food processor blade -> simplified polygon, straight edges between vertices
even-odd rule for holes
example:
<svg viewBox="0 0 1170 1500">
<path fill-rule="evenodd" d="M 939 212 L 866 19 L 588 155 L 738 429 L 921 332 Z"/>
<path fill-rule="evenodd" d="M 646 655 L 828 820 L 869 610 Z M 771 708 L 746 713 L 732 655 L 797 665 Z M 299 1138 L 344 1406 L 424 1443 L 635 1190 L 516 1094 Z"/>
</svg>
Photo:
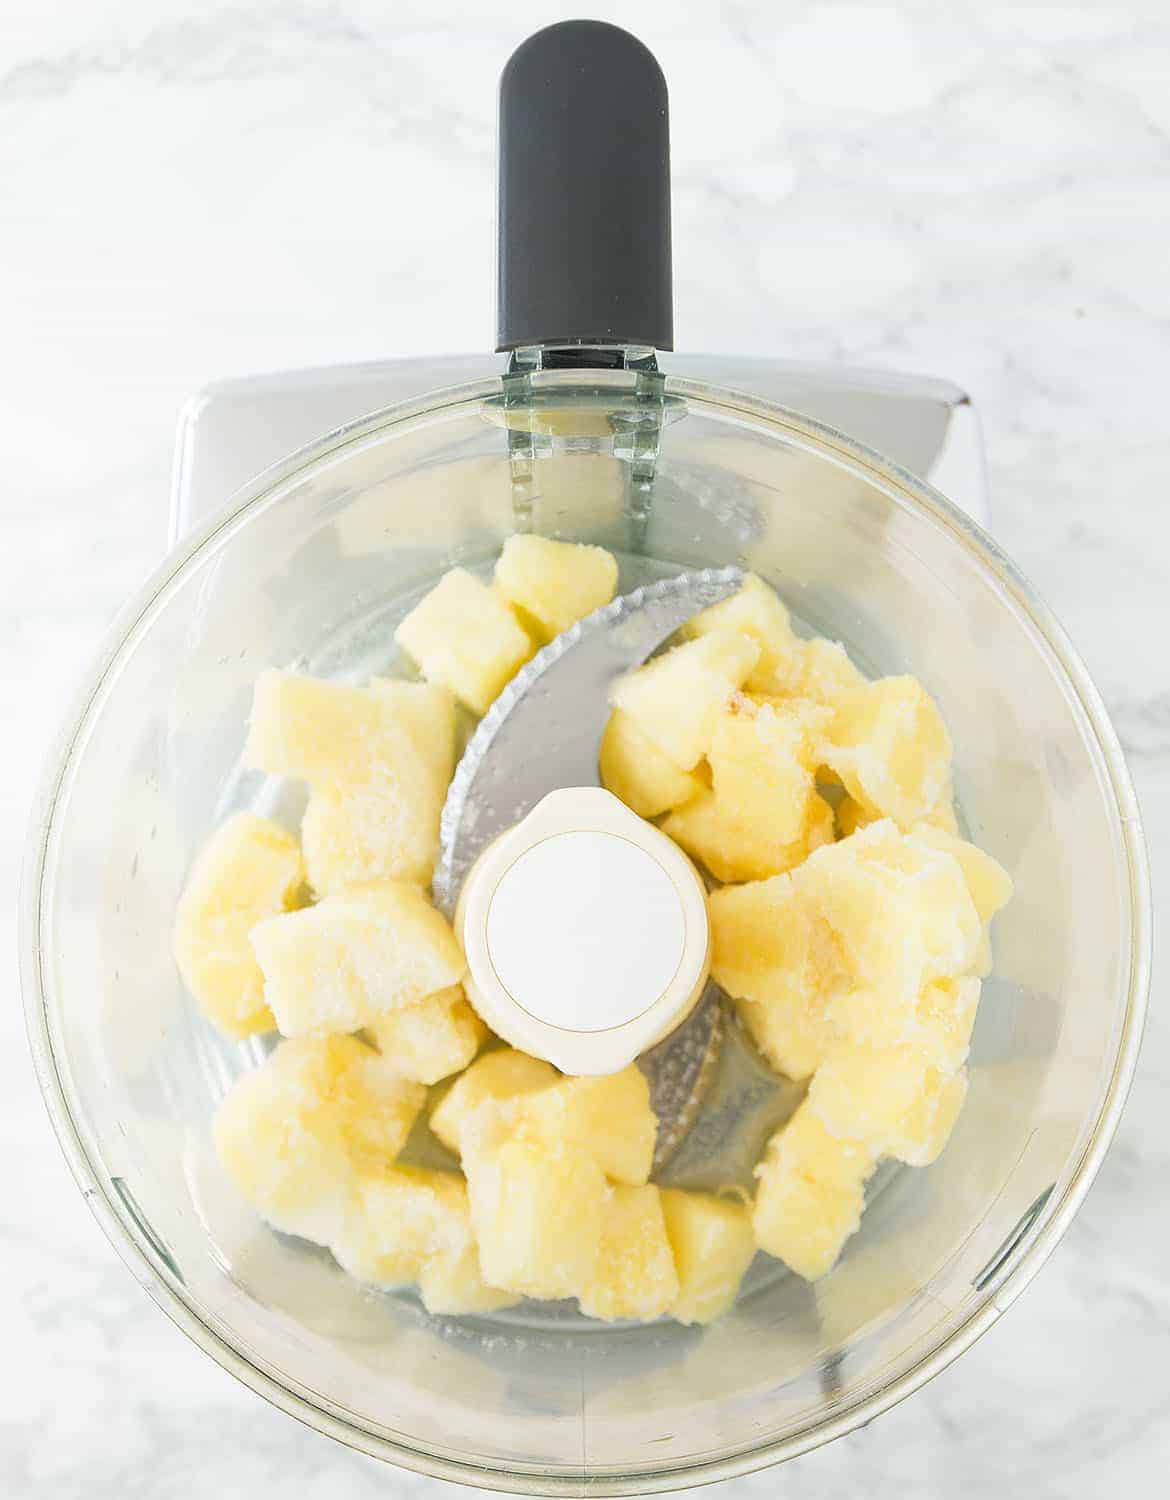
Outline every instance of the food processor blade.
<svg viewBox="0 0 1170 1500">
<path fill-rule="evenodd" d="M 618 597 L 564 631 L 527 663 L 497 698 L 468 743 L 449 788 L 440 823 L 440 853 L 432 887 L 437 906 L 452 915 L 464 879 L 475 860 L 493 840 L 524 817 L 548 793 L 561 788 L 599 785 L 598 750 L 610 711 L 609 692 L 618 678 L 647 659 L 693 615 L 735 593 L 745 577 L 738 567 L 685 572 Z"/>
<path fill-rule="evenodd" d="M 555 789 L 599 785 L 598 749 L 610 711 L 609 692 L 616 679 L 651 656 L 689 617 L 733 594 L 744 580 L 740 568 L 728 567 L 681 573 L 622 595 L 572 626 L 539 652 L 500 694 L 467 745 L 449 789 L 440 825 L 440 854 L 432 887 L 437 905 L 452 914 L 465 877 L 482 851 Z M 659 1120 L 654 1170 L 663 1167 L 696 1118 L 714 1070 L 724 1026 L 718 987 L 710 983 L 684 1023 L 639 1059 L 650 1085 L 652 1106 Z"/>
</svg>

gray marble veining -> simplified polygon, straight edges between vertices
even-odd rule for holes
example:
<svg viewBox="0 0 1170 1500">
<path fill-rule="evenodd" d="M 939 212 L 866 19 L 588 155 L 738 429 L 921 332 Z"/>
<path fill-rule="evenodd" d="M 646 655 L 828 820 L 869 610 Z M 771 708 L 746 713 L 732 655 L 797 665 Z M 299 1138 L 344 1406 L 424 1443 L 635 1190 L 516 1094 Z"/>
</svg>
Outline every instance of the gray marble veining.
<svg viewBox="0 0 1170 1500">
<path fill-rule="evenodd" d="M 31 1500 L 219 1500 L 281 1490 L 302 1500 L 439 1494 L 437 1485 L 367 1462 L 288 1420 L 225 1375 L 169 1326 L 117 1260 L 78 1196 L 51 1137 L 26 1060 L 12 955 L 19 856 L 30 796 L 73 684 L 115 611 L 163 549 L 172 424 L 182 398 L 208 379 L 257 369 L 490 346 L 492 322 L 493 80 L 512 45 L 564 8 L 527 0 L 494 11 L 466 0 L 263 0 L 195 5 L 191 0 L 8 0 L 0 33 L 0 705 L 0 922 L 10 1002 L 0 1010 L 0 1319 L 7 1353 L 0 1444 L 5 1493 Z M 661 58 L 672 87 L 678 345 L 931 370 L 972 390 L 984 416 L 996 534 L 1065 623 L 1110 704 L 1137 782 L 1153 858 L 1160 935 L 1170 877 L 1170 527 L 1166 390 L 1170 380 L 1170 14 L 1163 3 L 760 3 L 656 4 L 589 7 L 640 32 Z M 1170 1031 L 1156 991 L 1141 1069 L 1116 1145 L 1070 1235 L 1020 1304 L 948 1373 L 872 1426 L 775 1474 L 716 1487 L 715 1494 L 838 1497 L 1083 1497 L 1160 1492 L 1170 1458 L 1170 1135 Z"/>
</svg>

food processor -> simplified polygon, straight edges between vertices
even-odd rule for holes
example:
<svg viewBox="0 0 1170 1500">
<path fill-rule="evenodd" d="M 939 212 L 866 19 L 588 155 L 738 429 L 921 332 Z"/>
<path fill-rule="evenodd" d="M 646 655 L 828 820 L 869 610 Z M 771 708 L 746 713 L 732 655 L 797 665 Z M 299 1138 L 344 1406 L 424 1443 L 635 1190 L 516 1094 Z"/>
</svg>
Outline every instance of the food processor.
<svg viewBox="0 0 1170 1500">
<path fill-rule="evenodd" d="M 572 21 L 536 34 L 510 60 L 501 86 L 500 359 L 415 362 L 218 389 L 186 415 L 176 473 L 177 547 L 119 618 L 70 718 L 33 824 L 22 911 L 22 967 L 32 1051 L 53 1122 L 87 1202 L 146 1290 L 191 1338 L 256 1391 L 325 1434 L 410 1469 L 486 1488 L 542 1495 L 657 1493 L 735 1475 L 797 1454 L 867 1422 L 951 1362 L 1016 1298 L 1065 1231 L 1108 1147 L 1135 1064 L 1148 982 L 1150 897 L 1135 798 L 1100 699 L 1059 627 L 982 528 L 978 452 L 968 405 L 951 387 L 742 361 L 657 358 L 672 346 L 665 82 L 648 51 L 616 27 Z M 347 1278 L 325 1250 L 268 1228 L 226 1182 L 211 1147 L 210 1118 L 233 1079 L 262 1058 L 264 1043 L 221 1038 L 185 997 L 170 951 L 175 907 L 194 853 L 215 825 L 237 807 L 295 818 L 297 811 L 240 763 L 253 681 L 273 663 L 347 681 L 402 670 L 393 631 L 448 567 L 486 572 L 515 531 L 604 545 L 620 560 L 620 596 L 751 570 L 779 590 L 801 631 L 839 639 L 868 674 L 913 672 L 937 699 L 954 739 L 957 804 L 967 833 L 1011 872 L 1016 895 L 997 922 L 994 960 L 971 1045 L 969 1098 L 946 1152 L 930 1169 L 885 1172 L 839 1265 L 812 1285 L 759 1256 L 731 1313 L 707 1327 L 594 1323 L 559 1305 L 531 1304 L 464 1318 L 430 1317 L 411 1294 L 377 1293 Z M 746 1084 L 737 1039 L 722 1039 L 666 1169 L 686 1186 L 724 1178 L 753 1113 L 778 1109 L 775 1087 Z M 282 459 L 271 446 L 330 411 L 341 424 Z M 370 409 L 433 374 L 446 388 Z M 964 511 L 925 481 L 965 480 Z M 820 420 L 831 414 L 873 447 Z"/>
</svg>

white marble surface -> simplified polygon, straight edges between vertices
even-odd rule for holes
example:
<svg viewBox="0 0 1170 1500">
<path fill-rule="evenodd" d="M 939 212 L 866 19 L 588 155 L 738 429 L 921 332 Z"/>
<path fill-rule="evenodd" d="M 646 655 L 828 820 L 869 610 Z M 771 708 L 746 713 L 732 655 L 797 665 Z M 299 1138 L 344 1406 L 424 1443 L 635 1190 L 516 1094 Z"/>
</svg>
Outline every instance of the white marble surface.
<svg viewBox="0 0 1170 1500">
<path fill-rule="evenodd" d="M 51 1138 L 26 1058 L 12 953 L 20 850 L 29 798 L 71 687 L 116 609 L 163 547 L 172 425 L 183 396 L 212 377 L 291 365 L 489 346 L 492 327 L 492 118 L 495 75 L 513 44 L 564 10 L 532 0 L 496 7 L 442 0 L 1 0 L 0 19 L 0 920 L 7 1002 L 0 1012 L 0 1317 L 4 1354 L 0 1473 L 13 1500 L 220 1500 L 280 1491 L 301 1500 L 438 1495 L 438 1487 L 350 1454 L 271 1409 L 189 1345 L 150 1304 L 90 1219 Z M 1170 527 L 1166 390 L 1170 387 L 1170 11 L 1151 3 L 742 3 L 681 5 L 677 1 L 590 8 L 637 30 L 660 56 L 672 85 L 678 347 L 842 358 L 948 375 L 974 392 L 985 419 L 997 533 L 1066 622 L 1115 713 L 1142 799 L 1165 937 L 1170 876 Z M 1139 1077 L 1117 1143 L 1073 1231 L 1034 1286 L 982 1343 L 914 1399 L 863 1431 L 788 1468 L 718 1488 L 714 1494 L 815 1496 L 1060 1497 L 1161 1493 L 1170 1459 L 1170 1093 L 1170 1026 L 1155 1002 Z"/>
</svg>

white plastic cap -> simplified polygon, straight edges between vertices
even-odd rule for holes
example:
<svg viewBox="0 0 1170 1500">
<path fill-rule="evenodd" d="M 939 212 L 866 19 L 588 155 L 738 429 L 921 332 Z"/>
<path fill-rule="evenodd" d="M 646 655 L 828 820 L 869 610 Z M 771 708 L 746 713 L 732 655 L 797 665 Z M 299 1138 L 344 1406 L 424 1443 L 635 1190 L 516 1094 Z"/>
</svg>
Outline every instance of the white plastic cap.
<svg viewBox="0 0 1170 1500">
<path fill-rule="evenodd" d="M 710 943 L 705 889 L 697 871 L 675 844 L 606 791 L 596 788 L 573 788 L 551 793 L 520 823 L 487 848 L 467 877 L 455 917 L 470 969 L 465 983 L 472 1003 L 490 1027 L 512 1045 L 549 1061 L 568 1074 L 592 1075 L 618 1072 L 684 1020 L 700 996 L 709 971 Z"/>
</svg>

